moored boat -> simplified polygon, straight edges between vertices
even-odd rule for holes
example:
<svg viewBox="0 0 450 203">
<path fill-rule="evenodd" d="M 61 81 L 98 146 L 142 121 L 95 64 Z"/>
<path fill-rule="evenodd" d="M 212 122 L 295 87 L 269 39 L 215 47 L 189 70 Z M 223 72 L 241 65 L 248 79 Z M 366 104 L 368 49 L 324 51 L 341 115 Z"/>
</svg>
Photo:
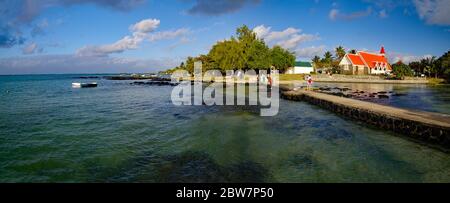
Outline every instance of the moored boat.
<svg viewBox="0 0 450 203">
<path fill-rule="evenodd" d="M 99 85 L 95 82 L 91 82 L 93 83 L 72 83 L 72 87 L 75 88 L 91 88 L 96 87 Z"/>
</svg>

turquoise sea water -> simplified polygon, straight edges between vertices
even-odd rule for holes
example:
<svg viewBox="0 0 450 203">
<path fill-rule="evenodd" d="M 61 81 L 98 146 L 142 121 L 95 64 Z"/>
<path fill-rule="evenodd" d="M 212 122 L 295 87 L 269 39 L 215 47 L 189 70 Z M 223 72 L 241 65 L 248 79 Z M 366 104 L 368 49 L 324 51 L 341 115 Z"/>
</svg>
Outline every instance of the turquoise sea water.
<svg viewBox="0 0 450 203">
<path fill-rule="evenodd" d="M 0 76 L 0 182 L 450 182 L 450 155 L 406 140 L 388 132 L 367 127 L 362 124 L 342 118 L 330 112 L 302 102 L 280 101 L 280 113 L 274 117 L 260 117 L 258 108 L 251 106 L 173 106 L 170 99 L 172 87 L 159 86 L 131 86 L 128 81 L 112 81 L 96 79 L 76 79 L 80 75 L 41 75 L 37 76 Z M 428 95 L 423 102 L 415 100 L 410 103 L 399 103 L 406 106 L 422 105 L 429 101 L 434 104 L 433 111 L 448 113 L 442 102 L 449 98 L 449 92 L 429 87 L 413 87 L 404 90 L 409 92 L 408 97 L 422 98 L 421 94 Z M 100 87 L 91 89 L 71 89 L 71 83 L 77 81 L 97 81 Z"/>
</svg>

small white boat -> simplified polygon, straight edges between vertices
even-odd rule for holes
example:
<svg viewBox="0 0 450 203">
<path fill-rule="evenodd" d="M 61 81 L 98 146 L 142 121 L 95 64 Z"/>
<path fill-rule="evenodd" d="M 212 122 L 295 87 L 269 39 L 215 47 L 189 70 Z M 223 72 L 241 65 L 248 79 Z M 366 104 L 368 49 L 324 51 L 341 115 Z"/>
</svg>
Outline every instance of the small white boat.
<svg viewBox="0 0 450 203">
<path fill-rule="evenodd" d="M 75 88 L 91 88 L 96 87 L 99 85 L 95 82 L 91 83 L 72 83 L 72 87 Z"/>
</svg>

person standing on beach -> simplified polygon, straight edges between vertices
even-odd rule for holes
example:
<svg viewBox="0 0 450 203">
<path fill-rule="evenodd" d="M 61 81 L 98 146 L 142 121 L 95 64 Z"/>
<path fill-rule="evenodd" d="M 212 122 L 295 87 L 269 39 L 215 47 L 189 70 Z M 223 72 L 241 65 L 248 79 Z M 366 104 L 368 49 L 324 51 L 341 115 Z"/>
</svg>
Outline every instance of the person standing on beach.
<svg viewBox="0 0 450 203">
<path fill-rule="evenodd" d="M 307 90 L 311 90 L 312 85 L 313 81 L 311 75 L 308 75 L 307 78 Z"/>
<path fill-rule="evenodd" d="M 270 87 L 272 87 L 272 78 L 270 74 L 268 77 L 269 88 Z"/>
</svg>

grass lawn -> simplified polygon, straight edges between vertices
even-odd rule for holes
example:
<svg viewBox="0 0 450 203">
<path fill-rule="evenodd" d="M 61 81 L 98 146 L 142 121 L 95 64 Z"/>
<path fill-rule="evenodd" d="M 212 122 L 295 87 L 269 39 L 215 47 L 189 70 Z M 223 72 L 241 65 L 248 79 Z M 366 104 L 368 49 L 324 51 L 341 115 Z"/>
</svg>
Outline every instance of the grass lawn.
<svg viewBox="0 0 450 203">
<path fill-rule="evenodd" d="M 303 74 L 280 74 L 279 77 L 280 81 L 287 81 L 300 80 L 304 80 L 304 76 L 306 75 Z"/>
<path fill-rule="evenodd" d="M 444 79 L 436 78 L 427 78 L 428 81 L 430 85 L 437 85 L 442 84 L 446 81 Z"/>
</svg>

